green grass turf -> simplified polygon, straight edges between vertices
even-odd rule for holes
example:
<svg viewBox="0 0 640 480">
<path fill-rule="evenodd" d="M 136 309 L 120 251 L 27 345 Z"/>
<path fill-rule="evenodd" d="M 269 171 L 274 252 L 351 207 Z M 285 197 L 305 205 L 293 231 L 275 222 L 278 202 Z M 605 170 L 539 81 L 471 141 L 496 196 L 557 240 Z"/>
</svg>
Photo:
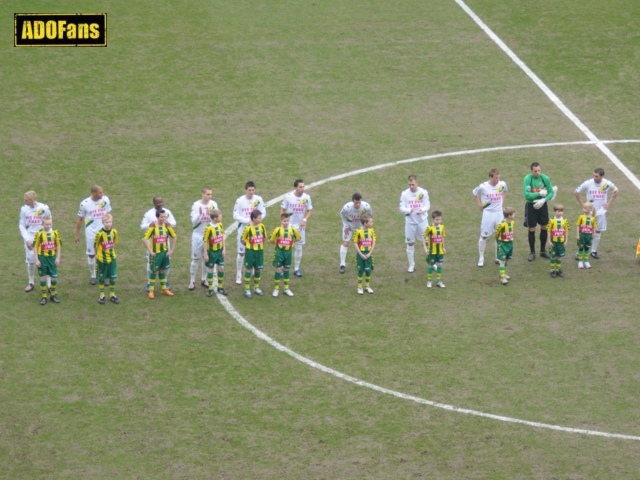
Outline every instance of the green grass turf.
<svg viewBox="0 0 640 480">
<path fill-rule="evenodd" d="M 639 467 L 637 442 L 585 436 L 496 422 L 441 410 L 374 392 L 309 368 L 253 336 L 202 290 L 187 291 L 190 244 L 189 209 L 204 184 L 211 185 L 229 226 L 233 203 L 251 178 L 266 201 L 285 193 L 299 176 L 309 184 L 353 170 L 419 156 L 497 146 L 586 140 L 579 131 L 452 1 L 404 2 L 210 2 L 202 5 L 179 1 L 162 5 L 146 2 L 85 3 L 84 12 L 108 12 L 108 48 L 13 48 L 12 29 L 0 30 L 2 98 L 1 252 L 0 375 L 0 461 L 6 478 L 635 478 Z M 640 436 L 638 395 L 636 218 L 637 190 L 594 146 L 568 146 L 455 156 L 396 165 L 310 188 L 314 206 L 303 263 L 304 279 L 292 279 L 293 298 L 245 298 L 232 282 L 235 272 L 235 240 L 229 237 L 226 285 L 232 305 L 248 321 L 284 345 L 317 362 L 369 382 L 415 396 L 480 411 L 570 427 Z M 599 138 L 613 140 L 638 138 L 637 5 L 601 1 L 563 2 L 468 2 L 475 11 Z M 497 165 L 510 188 L 506 203 L 517 207 L 517 225 L 522 221 L 521 180 L 535 160 L 560 188 L 559 196 L 573 225 L 580 211 L 571 190 L 600 165 L 623 191 L 612 209 L 599 260 L 589 272 L 578 272 L 571 257 L 565 260 L 566 279 L 550 280 L 546 261 L 527 262 L 526 230 L 518 227 L 509 287 L 501 287 L 494 267 L 476 268 L 479 216 L 470 192 Z M 51 208 L 64 242 L 60 275 L 60 305 L 39 306 L 36 294 L 24 295 L 25 271 L 22 246 L 15 225 L 22 194 L 32 188 Z M 115 227 L 120 231 L 118 292 L 122 305 L 97 305 L 97 290 L 89 285 L 83 247 L 73 242 L 77 206 L 94 182 L 102 185 L 114 204 Z M 406 275 L 402 217 L 396 204 L 410 172 L 429 190 L 433 208 L 442 209 L 448 233 L 444 290 L 426 291 L 423 255 L 417 250 L 418 272 Z M 357 297 L 353 270 L 338 276 L 338 211 L 356 189 L 373 205 L 378 238 L 373 296 Z M 158 193 L 180 222 L 171 278 L 177 296 L 149 301 L 144 292 L 144 258 L 138 223 Z M 640 171 L 638 144 L 614 144 L 609 148 L 637 175 Z M 29 12 L 78 11 L 76 2 L 29 2 Z M 28 11 L 20 2 L 2 2 L 0 11 L 8 26 L 14 12 Z M 264 220 L 270 231 L 277 224 L 275 205 Z M 273 268 L 266 267 L 262 286 L 271 291 Z"/>
</svg>

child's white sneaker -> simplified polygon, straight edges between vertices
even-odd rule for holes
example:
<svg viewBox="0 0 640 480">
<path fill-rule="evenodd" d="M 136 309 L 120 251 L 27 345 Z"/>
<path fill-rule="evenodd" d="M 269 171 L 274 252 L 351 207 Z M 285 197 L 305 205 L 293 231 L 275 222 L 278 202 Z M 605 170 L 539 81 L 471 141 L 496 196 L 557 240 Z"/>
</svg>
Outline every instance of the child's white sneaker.
<svg viewBox="0 0 640 480">
<path fill-rule="evenodd" d="M 363 288 L 359 288 L 358 287 L 357 292 L 359 295 L 363 295 L 364 293 L 364 292 Z"/>
<path fill-rule="evenodd" d="M 426 285 L 427 287 L 428 288 L 432 288 L 432 282 L 430 281 L 428 281 Z"/>
<path fill-rule="evenodd" d="M 278 297 L 279 293 L 279 289 L 275 289 L 273 292 L 273 297 Z"/>
<path fill-rule="evenodd" d="M 289 289 L 285 289 L 284 292 L 284 294 L 290 297 L 294 296 L 293 292 Z"/>
<path fill-rule="evenodd" d="M 445 284 L 441 281 L 438 281 L 436 285 L 441 288 L 445 288 Z"/>
<path fill-rule="evenodd" d="M 365 289 L 367 293 L 372 294 L 374 293 L 374 291 L 371 287 L 367 286 L 366 285 Z"/>
<path fill-rule="evenodd" d="M 584 263 L 583 261 L 579 261 L 578 266 L 579 269 L 583 269 L 585 268 Z"/>
<path fill-rule="evenodd" d="M 591 268 L 591 266 L 589 262 L 587 261 L 588 262 L 584 262 L 584 267 L 587 269 Z"/>
</svg>

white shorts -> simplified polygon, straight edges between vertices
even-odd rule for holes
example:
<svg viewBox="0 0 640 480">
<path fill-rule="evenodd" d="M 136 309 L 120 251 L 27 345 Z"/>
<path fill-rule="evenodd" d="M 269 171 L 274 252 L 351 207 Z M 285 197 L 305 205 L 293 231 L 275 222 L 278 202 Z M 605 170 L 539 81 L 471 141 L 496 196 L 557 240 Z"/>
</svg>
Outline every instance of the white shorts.
<svg viewBox="0 0 640 480">
<path fill-rule="evenodd" d="M 200 235 L 193 232 L 192 237 L 192 260 L 198 260 L 202 258 L 204 253 L 204 239 L 203 235 Z"/>
<path fill-rule="evenodd" d="M 295 245 L 304 245 L 305 243 L 305 236 L 306 228 L 304 229 L 300 229 L 300 225 L 290 225 L 293 227 L 297 229 L 300 235 L 300 240 L 297 242 L 295 242 Z"/>
<path fill-rule="evenodd" d="M 90 235 L 85 234 L 86 242 L 86 254 L 89 256 L 95 256 L 96 254 L 94 240 L 95 240 L 95 236 L 97 232 L 95 232 Z"/>
<path fill-rule="evenodd" d="M 597 228 L 594 230 L 597 232 L 607 231 L 607 226 L 606 213 L 602 213 L 604 214 L 596 215 Z"/>
<path fill-rule="evenodd" d="M 25 262 L 28 263 L 35 263 L 35 248 L 29 249 L 28 250 L 27 243 L 28 242 L 24 242 L 25 256 Z"/>
<path fill-rule="evenodd" d="M 405 243 L 413 243 L 417 242 L 422 243 L 422 240 L 426 231 L 429 226 L 428 219 L 419 224 L 415 223 L 411 223 L 405 222 Z"/>
<path fill-rule="evenodd" d="M 504 216 L 503 212 L 496 212 L 484 211 L 482 215 L 481 228 L 480 236 L 484 238 L 493 237 L 495 236 L 496 230 L 499 223 L 503 220 Z"/>
<path fill-rule="evenodd" d="M 242 240 L 242 235 L 244 231 L 244 230 L 248 224 L 242 224 L 238 226 L 237 237 L 237 253 L 240 255 L 244 255 L 245 251 L 246 248 L 244 243 Z"/>
<path fill-rule="evenodd" d="M 354 227 L 343 223 L 342 230 L 342 234 L 341 232 L 343 242 L 349 242 L 352 238 L 354 231 L 361 227 Z"/>
</svg>

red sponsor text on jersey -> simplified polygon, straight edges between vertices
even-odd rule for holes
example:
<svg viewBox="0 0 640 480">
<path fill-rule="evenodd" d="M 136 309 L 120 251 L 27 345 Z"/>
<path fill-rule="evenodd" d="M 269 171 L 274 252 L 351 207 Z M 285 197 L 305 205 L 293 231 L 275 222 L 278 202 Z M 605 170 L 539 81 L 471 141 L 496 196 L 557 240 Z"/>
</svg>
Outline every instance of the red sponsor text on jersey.
<svg viewBox="0 0 640 480">
<path fill-rule="evenodd" d="M 101 242 L 103 251 L 104 250 L 110 250 L 114 248 L 114 243 L 112 240 L 109 240 Z"/>
<path fill-rule="evenodd" d="M 373 244 L 373 239 L 369 238 L 363 238 L 358 241 L 359 247 L 365 247 L 367 248 L 372 246 Z"/>
<path fill-rule="evenodd" d="M 607 197 L 607 193 L 606 191 L 596 190 L 590 190 L 589 192 L 589 196 L 591 200 L 605 200 Z"/>
<path fill-rule="evenodd" d="M 293 242 L 292 238 L 284 237 L 279 237 L 277 242 L 278 246 L 283 247 L 290 246 L 294 243 Z"/>
<path fill-rule="evenodd" d="M 431 243 L 437 243 L 435 244 L 443 243 L 443 239 L 442 235 L 432 235 L 431 238 Z"/>
<path fill-rule="evenodd" d="M 591 234 L 593 233 L 593 229 L 592 225 L 587 225 L 584 224 L 580 225 L 580 232 L 583 233 L 587 234 Z"/>
<path fill-rule="evenodd" d="M 211 245 L 219 244 L 222 243 L 224 237 L 222 236 L 224 235 L 214 235 L 216 236 L 211 236 L 209 240 Z"/>
<path fill-rule="evenodd" d="M 251 245 L 256 245 L 263 244 L 264 242 L 264 237 L 261 235 L 257 235 L 259 236 L 251 237 L 250 241 Z"/>
<path fill-rule="evenodd" d="M 105 208 L 97 208 L 99 209 L 90 210 L 90 214 L 94 219 L 98 219 L 103 217 L 107 212 L 107 209 Z"/>
<path fill-rule="evenodd" d="M 54 250 L 56 247 L 56 242 L 54 241 L 44 241 L 46 242 L 42 242 L 41 245 L 42 250 L 47 251 Z"/>
<path fill-rule="evenodd" d="M 513 239 L 513 232 L 503 232 L 502 235 L 502 240 L 505 241 L 512 241 Z"/>
<path fill-rule="evenodd" d="M 166 235 L 158 235 L 154 236 L 154 244 L 158 245 L 159 244 L 163 244 L 167 243 L 168 235 L 164 234 Z"/>
<path fill-rule="evenodd" d="M 565 229 L 561 228 L 556 228 L 558 229 L 552 229 L 551 231 L 552 237 L 558 238 L 560 237 L 564 237 L 566 232 L 565 233 Z"/>
</svg>

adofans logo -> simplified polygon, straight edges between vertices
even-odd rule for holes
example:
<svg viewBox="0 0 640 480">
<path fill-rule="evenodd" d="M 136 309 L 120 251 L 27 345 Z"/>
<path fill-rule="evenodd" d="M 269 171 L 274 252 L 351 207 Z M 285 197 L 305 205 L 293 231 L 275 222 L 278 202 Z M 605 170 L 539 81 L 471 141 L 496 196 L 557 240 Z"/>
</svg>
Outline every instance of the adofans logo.
<svg viewBox="0 0 640 480">
<path fill-rule="evenodd" d="M 59 14 L 55 13 L 43 14 L 37 14 L 15 13 L 14 20 L 15 46 L 34 47 L 44 46 L 48 47 L 59 46 L 107 46 L 107 13 L 79 14 Z"/>
</svg>

